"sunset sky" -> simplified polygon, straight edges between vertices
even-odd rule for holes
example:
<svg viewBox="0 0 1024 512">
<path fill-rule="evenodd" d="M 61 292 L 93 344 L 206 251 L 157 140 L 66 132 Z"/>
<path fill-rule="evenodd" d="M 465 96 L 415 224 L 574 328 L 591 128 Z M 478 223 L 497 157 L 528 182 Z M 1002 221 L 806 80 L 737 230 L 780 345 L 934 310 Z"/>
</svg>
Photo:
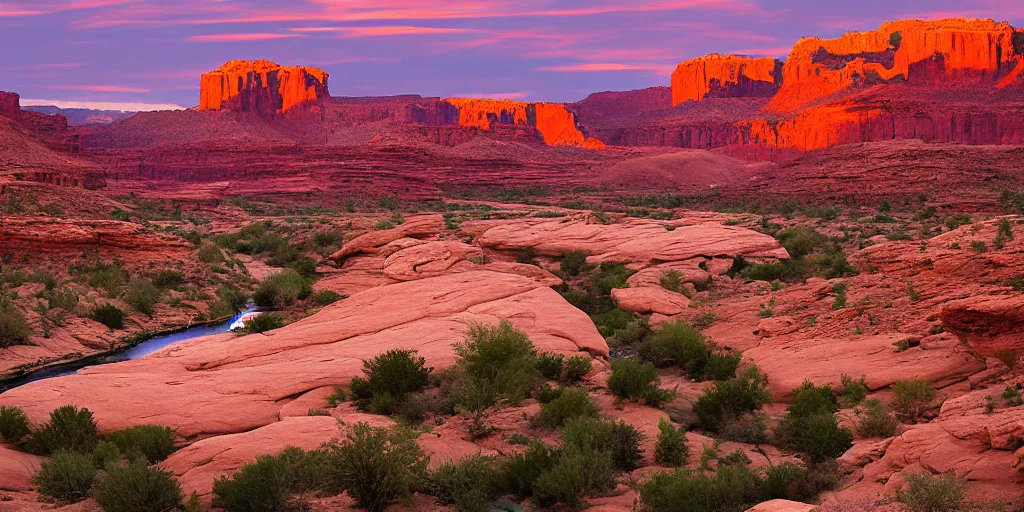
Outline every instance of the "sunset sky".
<svg viewBox="0 0 1024 512">
<path fill-rule="evenodd" d="M 798 37 L 812 35 L 835 37 L 849 30 L 873 30 L 884 21 L 899 18 L 990 17 L 1024 26 L 1024 3 L 1020 0 L 861 0 L 855 1 L 787 0 L 540 1 L 472 0 L 430 1 L 392 0 L 94 0 L 58 1 L 0 0 L 0 42 L 5 50 L 0 63 L 0 90 L 12 90 L 27 99 L 106 105 L 109 109 L 135 102 L 131 109 L 197 105 L 199 75 L 232 59 L 271 59 L 281 64 L 317 66 L 331 73 L 330 92 L 337 97 L 412 93 L 434 96 L 469 96 L 573 102 L 592 92 L 666 85 L 677 62 L 713 52 L 785 56 Z"/>
</svg>

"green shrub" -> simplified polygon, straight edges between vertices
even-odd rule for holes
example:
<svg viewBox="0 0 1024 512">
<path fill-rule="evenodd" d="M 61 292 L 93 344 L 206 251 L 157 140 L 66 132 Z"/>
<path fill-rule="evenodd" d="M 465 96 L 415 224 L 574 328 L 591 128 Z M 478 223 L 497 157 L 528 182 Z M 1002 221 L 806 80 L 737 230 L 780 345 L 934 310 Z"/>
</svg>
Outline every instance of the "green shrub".
<svg viewBox="0 0 1024 512">
<path fill-rule="evenodd" d="M 566 381 L 571 383 L 581 381 L 591 370 L 592 366 L 592 362 L 590 358 L 586 356 L 581 356 L 577 355 L 568 358 L 565 365 L 565 372 L 564 376 Z"/>
<path fill-rule="evenodd" d="M 122 329 L 124 326 L 124 319 L 125 315 L 123 311 L 111 304 L 104 304 L 95 308 L 92 315 L 92 319 L 102 324 L 111 329 Z"/>
<path fill-rule="evenodd" d="M 184 497 L 180 486 L 171 473 L 157 468 L 151 468 L 139 459 L 124 467 L 113 465 L 107 468 L 106 474 L 100 476 L 96 484 L 95 499 L 105 512 L 170 512 L 178 508 Z"/>
<path fill-rule="evenodd" d="M 318 247 L 326 247 L 333 246 L 341 242 L 343 237 L 341 233 L 336 231 L 330 231 L 320 230 L 314 232 L 311 236 L 311 241 Z"/>
<path fill-rule="evenodd" d="M 179 271 L 171 269 L 161 269 L 152 280 L 152 284 L 161 289 L 173 289 L 185 283 L 186 281 L 184 274 Z"/>
<path fill-rule="evenodd" d="M 618 359 L 611 362 L 612 373 L 608 380 L 608 390 L 621 399 L 628 400 L 639 400 L 653 406 L 659 406 L 673 397 L 672 393 L 659 387 L 660 381 L 657 370 L 652 364 L 632 359 Z"/>
<path fill-rule="evenodd" d="M 116 264 L 99 263 L 87 270 L 88 274 L 87 281 L 90 286 L 104 290 L 108 296 L 113 297 L 117 296 L 128 279 L 127 273 Z"/>
<path fill-rule="evenodd" d="M 448 460 L 435 470 L 430 479 L 429 492 L 440 505 L 452 505 L 457 512 L 487 512 L 488 504 L 497 499 L 501 491 L 494 459 L 479 455 L 472 455 L 457 461 Z"/>
<path fill-rule="evenodd" d="M 271 313 L 263 313 L 247 320 L 244 324 L 244 331 L 250 333 L 261 333 L 280 328 L 286 324 L 282 315 Z"/>
<path fill-rule="evenodd" d="M 639 511 L 647 512 L 739 512 L 761 501 L 763 484 L 758 474 L 746 466 L 727 464 L 721 466 L 713 473 L 696 472 L 684 469 L 661 473 L 640 485 L 639 492 L 641 505 Z"/>
<path fill-rule="evenodd" d="M 729 414 L 724 417 L 718 428 L 718 434 L 721 439 L 751 444 L 763 444 L 769 442 L 767 419 L 766 415 L 758 411 L 751 413 L 742 414 L 738 416 Z"/>
<path fill-rule="evenodd" d="M 560 263 L 560 269 L 563 274 L 567 276 L 577 276 L 587 270 L 588 266 L 586 262 L 589 253 L 585 251 L 571 251 L 564 254 L 561 262 Z"/>
<path fill-rule="evenodd" d="M 91 453 L 97 444 L 97 427 L 89 410 L 71 405 L 66 405 L 57 408 L 50 413 L 49 420 L 44 426 L 34 433 L 32 443 L 34 450 L 45 454 L 63 452 Z"/>
<path fill-rule="evenodd" d="M 629 269 L 622 262 L 602 262 L 597 269 L 591 276 L 591 280 L 590 285 L 592 294 L 596 296 L 605 296 L 610 294 L 612 289 L 628 287 L 626 280 L 636 272 Z"/>
<path fill-rule="evenodd" d="M 305 300 L 312 292 L 310 281 L 291 268 L 269 276 L 260 283 L 253 295 L 254 303 L 261 308 L 272 309 L 289 307 L 299 300 Z"/>
<path fill-rule="evenodd" d="M 16 444 L 29 435 L 30 431 L 30 424 L 27 416 L 22 409 L 12 406 L 0 406 L 0 440 L 13 444 Z"/>
<path fill-rule="evenodd" d="M 815 386 L 814 384 L 808 381 L 804 381 L 801 386 L 793 391 L 793 403 L 788 408 L 788 414 L 796 416 L 809 416 L 819 414 L 833 414 L 839 410 L 839 403 L 835 394 L 830 385 Z"/>
<path fill-rule="evenodd" d="M 891 437 L 895 435 L 899 427 L 900 423 L 891 413 L 880 400 L 876 399 L 866 400 L 862 405 L 863 409 L 858 409 L 857 413 L 859 420 L 857 431 L 860 436 L 865 438 L 884 437 Z"/>
<path fill-rule="evenodd" d="M 321 290 L 316 292 L 311 296 L 314 303 L 320 306 L 326 306 L 332 304 L 345 298 L 345 296 L 331 290 Z"/>
<path fill-rule="evenodd" d="M 143 278 L 132 279 L 128 285 L 124 300 L 128 304 L 135 310 L 152 317 L 155 305 L 158 303 L 161 295 L 160 289 L 155 286 L 151 280 Z"/>
<path fill-rule="evenodd" d="M 275 512 L 299 509 L 294 502 L 293 495 L 313 492 L 329 487 L 327 476 L 332 469 L 324 452 L 316 451 L 306 452 L 296 447 L 286 447 L 280 454 L 258 456 L 254 462 L 247 463 L 238 471 L 230 477 L 222 476 L 213 481 L 213 504 L 232 512 Z"/>
<path fill-rule="evenodd" d="M 930 474 L 903 474 L 907 484 L 896 491 L 896 501 L 906 505 L 910 512 L 951 512 L 960 510 L 965 497 L 966 485 L 966 480 L 958 477 L 951 472 L 940 476 L 934 476 Z"/>
<path fill-rule="evenodd" d="M 542 506 L 551 506 L 561 502 L 574 511 L 584 509 L 584 500 L 586 496 L 596 493 L 606 491 L 614 487 L 614 470 L 610 453 L 588 452 L 566 447 L 552 467 L 539 476 L 534 485 L 534 495 Z"/>
<path fill-rule="evenodd" d="M 326 445 L 331 461 L 330 480 L 334 490 L 347 492 L 359 506 L 373 512 L 381 512 L 391 504 L 409 496 L 413 490 L 420 488 L 426 482 L 428 458 L 414 441 L 413 434 L 403 429 L 374 428 L 365 423 L 355 424 L 343 441 L 334 441 Z"/>
<path fill-rule="evenodd" d="M 823 491 L 835 488 L 840 480 L 838 466 L 834 461 L 830 461 L 805 467 L 789 462 L 785 462 L 768 467 L 765 471 L 762 487 L 762 500 L 779 499 L 807 502 L 812 500 Z"/>
<path fill-rule="evenodd" d="M 716 431 L 726 417 L 738 418 L 742 415 L 759 409 L 765 404 L 771 402 L 771 397 L 765 388 L 765 379 L 756 367 L 751 366 L 731 380 L 715 382 L 714 387 L 706 390 L 702 396 L 694 403 L 693 409 L 701 425 L 709 430 Z"/>
<path fill-rule="evenodd" d="M 122 453 L 118 446 L 112 442 L 108 441 L 100 441 L 97 444 L 93 452 L 93 457 L 94 463 L 97 468 L 104 468 L 111 464 L 118 463 L 122 457 Z"/>
<path fill-rule="evenodd" d="M 558 428 L 564 425 L 569 419 L 581 417 L 597 417 L 598 413 L 597 405 L 585 390 L 575 389 L 564 389 L 558 398 L 542 405 L 537 420 L 539 425 L 549 428 Z"/>
<path fill-rule="evenodd" d="M 557 399 L 565 389 L 560 387 L 551 387 L 546 385 L 535 390 L 535 396 L 540 403 L 545 404 Z"/>
<path fill-rule="evenodd" d="M 936 397 L 936 392 L 933 386 L 927 381 L 914 379 L 893 383 L 892 388 L 893 396 L 891 404 L 892 409 L 901 417 L 913 422 L 920 418 L 932 405 Z"/>
<path fill-rule="evenodd" d="M 828 238 L 810 227 L 802 226 L 798 226 L 783 230 L 777 233 L 776 237 L 783 246 L 789 253 L 792 258 L 802 258 L 809 255 L 825 245 L 828 241 Z"/>
<path fill-rule="evenodd" d="M 539 442 L 535 441 L 530 443 L 525 451 L 512 454 L 501 460 L 499 472 L 503 493 L 512 495 L 520 499 L 524 499 L 532 496 L 535 483 L 541 474 L 553 467 L 561 452 Z"/>
<path fill-rule="evenodd" d="M 3 300 L 0 300 L 0 348 L 6 348 L 17 345 L 25 345 L 30 344 L 30 338 L 32 331 L 23 315 L 12 305 L 5 305 Z"/>
<path fill-rule="evenodd" d="M 853 444 L 853 434 L 848 430 L 839 426 L 838 419 L 831 413 L 815 413 L 808 415 L 798 415 L 791 412 L 776 426 L 775 434 L 778 446 L 806 454 L 812 462 L 821 462 L 838 457 L 847 451 Z"/>
<path fill-rule="evenodd" d="M 637 315 L 617 307 L 615 307 L 602 313 L 594 314 L 592 319 L 600 334 L 604 337 L 609 337 L 628 327 L 637 321 Z M 597 303 L 604 301 L 588 295 L 583 304 L 569 300 L 571 296 L 567 297 L 567 300 L 578 308 L 589 312 L 603 309 L 605 308 Z"/>
<path fill-rule="evenodd" d="M 563 428 L 563 440 L 566 447 L 577 449 L 584 452 L 605 452 L 610 454 L 615 468 L 620 471 L 631 471 L 637 468 L 642 457 L 642 450 L 639 445 L 644 436 L 632 425 L 621 421 L 604 421 L 589 417 L 578 417 L 567 420 Z"/>
<path fill-rule="evenodd" d="M 246 294 L 234 286 L 226 283 L 220 285 L 216 291 L 217 298 L 224 304 L 235 314 L 241 312 L 247 304 L 248 298 Z"/>
<path fill-rule="evenodd" d="M 353 378 L 350 387 L 354 400 L 360 409 L 379 414 L 396 414 L 409 394 L 423 390 L 428 385 L 432 369 L 425 366 L 425 358 L 415 356 L 417 351 L 392 349 L 371 359 L 363 361 L 364 377 Z"/>
<path fill-rule="evenodd" d="M 516 404 L 527 397 L 542 381 L 541 373 L 537 368 L 537 357 L 531 341 L 526 334 L 512 326 L 508 321 L 502 321 L 497 327 L 478 324 L 470 327 L 464 341 L 456 345 L 455 350 L 460 359 L 459 365 L 476 385 L 492 393 L 495 400 L 502 399 L 512 404 Z"/>
<path fill-rule="evenodd" d="M 537 368 L 544 377 L 549 380 L 560 380 L 563 370 L 564 356 L 560 354 L 544 353 L 539 355 L 537 362 Z"/>
<path fill-rule="evenodd" d="M 63 287 L 48 291 L 45 295 L 49 309 L 62 309 L 66 311 L 72 311 L 77 307 L 79 300 L 79 295 L 78 291 L 68 287 Z"/>
<path fill-rule="evenodd" d="M 654 459 L 656 463 L 667 466 L 676 467 L 684 465 L 689 455 L 688 447 L 686 444 L 686 431 L 685 427 L 675 427 L 668 421 L 661 417 L 658 424 L 659 434 L 656 441 Z"/>
<path fill-rule="evenodd" d="M 57 452 L 50 460 L 43 462 L 39 472 L 34 475 L 33 481 L 38 487 L 37 491 L 41 494 L 63 502 L 74 502 L 87 498 L 90 492 L 96 473 L 96 469 L 91 455 L 71 452 Z"/>
<path fill-rule="evenodd" d="M 858 381 L 845 374 L 841 374 L 841 384 L 842 388 L 839 393 L 839 397 L 843 405 L 848 407 L 857 405 L 862 402 L 870 391 L 863 376 Z"/>
<path fill-rule="evenodd" d="M 659 279 L 660 286 L 670 291 L 682 294 L 683 274 L 677 270 L 672 269 L 663 272 Z"/>
<path fill-rule="evenodd" d="M 763 281 L 783 281 L 805 276 L 808 272 L 808 266 L 805 260 L 801 259 L 787 259 L 785 260 L 770 261 L 762 264 L 750 265 L 745 267 L 742 272 L 743 277 L 754 280 Z"/>
<path fill-rule="evenodd" d="M 1024 399 L 1019 390 L 1011 386 L 1007 386 L 1002 393 L 1001 396 L 1008 407 L 1015 407 L 1024 405 Z M 0 416 L 2 416 L 1 412 Z"/>
<path fill-rule="evenodd" d="M 131 458 L 142 457 L 150 464 L 162 461 L 175 451 L 174 432 L 168 427 L 164 426 L 143 424 L 137 425 L 114 431 L 105 438 L 116 445 L 122 453 Z"/>
<path fill-rule="evenodd" d="M 661 330 L 650 335 L 638 348 L 639 355 L 644 359 L 658 366 L 677 365 L 693 377 L 700 380 L 723 380 L 733 377 L 740 360 L 739 354 L 715 354 L 714 348 L 697 329 L 683 322 L 673 322 L 664 324 Z"/>
</svg>

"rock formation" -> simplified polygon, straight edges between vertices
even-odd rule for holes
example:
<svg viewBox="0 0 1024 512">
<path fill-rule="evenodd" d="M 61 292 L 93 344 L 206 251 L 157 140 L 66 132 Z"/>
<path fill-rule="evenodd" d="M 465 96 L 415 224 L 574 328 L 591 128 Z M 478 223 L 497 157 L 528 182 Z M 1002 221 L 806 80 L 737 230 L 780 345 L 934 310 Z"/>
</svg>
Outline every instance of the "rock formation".
<svg viewBox="0 0 1024 512">
<path fill-rule="evenodd" d="M 672 106 L 676 106 L 687 101 L 697 101 L 708 98 L 769 97 L 778 91 L 781 81 L 782 62 L 772 58 L 754 58 L 742 56 L 713 54 L 680 63 L 671 76 Z"/>
<path fill-rule="evenodd" d="M 0 91 L 0 117 L 4 117 L 16 121 L 20 121 L 21 117 L 20 100 L 20 96 L 16 93 Z"/>
<path fill-rule="evenodd" d="M 282 66 L 266 60 L 251 61 L 233 60 L 216 70 L 203 74 L 201 79 L 199 108 L 203 110 L 229 110 L 272 115 L 285 112 L 298 105 L 312 101 L 323 101 L 329 99 L 328 74 L 320 69 L 302 66 Z"/>
<path fill-rule="evenodd" d="M 596 139 L 586 137 L 577 125 L 575 115 L 562 104 L 548 103 L 531 103 L 501 100 L 453 98 L 443 100 L 458 109 L 458 125 L 473 127 L 486 131 L 491 131 L 502 125 L 517 126 L 530 126 L 536 128 L 546 144 L 599 148 L 605 145 Z"/>
</svg>

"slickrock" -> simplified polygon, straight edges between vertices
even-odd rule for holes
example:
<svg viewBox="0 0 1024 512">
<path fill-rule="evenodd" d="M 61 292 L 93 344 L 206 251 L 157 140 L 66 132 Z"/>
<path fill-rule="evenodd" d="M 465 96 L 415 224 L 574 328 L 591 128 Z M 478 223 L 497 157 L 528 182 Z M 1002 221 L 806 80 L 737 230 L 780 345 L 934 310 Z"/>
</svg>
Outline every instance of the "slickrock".
<svg viewBox="0 0 1024 512">
<path fill-rule="evenodd" d="M 157 423 L 172 426 L 181 437 L 192 438 L 251 430 L 278 421 L 281 408 L 294 397 L 320 387 L 340 385 L 361 374 L 361 361 L 392 348 L 415 347 L 433 368 L 442 368 L 455 362 L 453 344 L 462 341 L 467 326 L 476 322 L 495 323 L 505 318 L 528 334 L 539 351 L 607 356 L 609 348 L 587 316 L 564 301 L 555 291 L 527 277 L 486 271 L 469 271 L 368 289 L 283 328 L 266 333 L 243 336 L 224 334 L 189 340 L 143 359 L 83 369 L 76 374 L 31 383 L 0 395 L 0 404 L 22 406 L 33 421 L 43 421 L 50 410 L 70 402 L 92 410 L 103 431 L 139 423 Z"/>
<path fill-rule="evenodd" d="M 781 499 L 776 499 L 761 503 L 747 510 L 746 512 L 810 512 L 818 507 L 817 506 L 798 502 Z"/>
<path fill-rule="evenodd" d="M 367 232 L 345 243 L 341 249 L 330 256 L 332 260 L 341 261 L 353 255 L 364 252 L 369 252 L 403 238 L 411 237 L 415 238 L 435 235 L 444 229 L 444 221 L 442 217 L 437 215 L 425 215 L 408 218 L 396 228 Z"/>
<path fill-rule="evenodd" d="M 17 492 L 26 491 L 35 487 L 31 481 L 34 474 L 40 467 L 45 458 L 29 454 L 0 445 L 0 491 L 12 491 Z"/>
<path fill-rule="evenodd" d="M 680 63 L 671 75 L 672 107 L 690 101 L 698 101 L 707 98 L 769 97 L 778 91 L 781 81 L 782 62 L 772 58 L 753 58 L 744 56 L 713 54 Z"/>
<path fill-rule="evenodd" d="M 192 247 L 189 243 L 178 237 L 157 233 L 136 223 L 116 221 L 79 219 L 65 220 L 48 217 L 0 217 L 0 238 L 6 242 L 0 249 L 0 253 L 79 252 L 85 248 L 103 251 L 114 251 L 123 256 L 128 253 L 160 259 L 171 258 L 174 254 L 160 254 L 169 252 L 173 253 Z"/>
<path fill-rule="evenodd" d="M 317 68 L 301 66 L 282 66 L 266 60 L 251 61 L 233 60 L 213 71 L 203 74 L 201 80 L 199 109 L 204 110 L 230 110 L 271 115 L 285 112 L 306 102 L 329 100 L 328 74 Z"/>
<path fill-rule="evenodd" d="M 658 287 L 621 288 L 613 289 L 611 295 L 621 308 L 630 311 L 643 314 L 648 313 L 656 313 L 669 316 L 680 314 L 687 310 L 690 305 L 690 301 L 685 295 L 657 286 Z"/>
<path fill-rule="evenodd" d="M 940 318 L 944 327 L 960 336 L 981 354 L 992 356 L 1001 351 L 1024 351 L 1024 295 L 979 296 L 949 303 L 942 308 Z"/>
<path fill-rule="evenodd" d="M 788 254 L 773 237 L 744 228 L 713 223 L 684 226 L 668 231 L 660 224 L 638 221 L 606 225 L 585 223 L 578 221 L 542 221 L 528 220 L 503 223 L 487 230 L 475 240 L 479 245 L 500 250 L 515 250 L 532 248 L 539 254 L 556 257 L 575 250 L 590 252 L 590 261 L 622 261 L 644 264 L 689 260 L 693 258 L 742 255 L 749 258 L 788 258 Z"/>
<path fill-rule="evenodd" d="M 482 257 L 482 251 L 477 247 L 457 241 L 431 241 L 416 244 L 399 250 L 390 255 L 384 260 L 383 271 L 387 277 L 400 281 L 406 281 L 440 275 L 446 272 L 459 262 L 471 257 Z"/>
</svg>

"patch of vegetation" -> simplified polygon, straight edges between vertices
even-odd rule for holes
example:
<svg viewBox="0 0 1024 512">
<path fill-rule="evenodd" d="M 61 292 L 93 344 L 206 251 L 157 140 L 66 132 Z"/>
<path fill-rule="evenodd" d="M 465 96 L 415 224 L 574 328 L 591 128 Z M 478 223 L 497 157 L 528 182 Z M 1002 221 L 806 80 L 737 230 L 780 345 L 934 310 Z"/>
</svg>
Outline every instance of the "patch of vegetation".
<svg viewBox="0 0 1024 512">
<path fill-rule="evenodd" d="M 664 418 L 660 418 L 658 427 L 660 431 L 656 441 L 654 459 L 656 463 L 667 466 L 674 467 L 678 467 L 685 464 L 689 455 L 689 451 L 686 442 L 686 428 L 681 426 L 677 428 Z"/>
<path fill-rule="evenodd" d="M 41 428 L 34 433 L 30 443 L 32 451 L 43 454 L 49 454 L 61 452 L 91 453 L 97 444 L 97 428 L 91 411 L 71 405 L 67 405 L 56 408 L 50 413 L 48 422 Z"/>
<path fill-rule="evenodd" d="M 659 279 L 659 285 L 670 291 L 678 293 L 682 293 L 683 278 L 683 274 L 677 270 L 668 270 L 662 273 Z"/>
<path fill-rule="evenodd" d="M 274 309 L 285 308 L 294 305 L 297 301 L 306 299 L 312 292 L 310 281 L 291 268 L 269 276 L 260 283 L 253 295 L 254 303 L 261 308 Z"/>
<path fill-rule="evenodd" d="M 537 364 L 537 368 L 544 377 L 549 380 L 560 380 L 562 375 L 564 364 L 564 356 L 560 354 L 544 353 L 538 357 Z"/>
<path fill-rule="evenodd" d="M 204 243 L 199 249 L 197 255 L 199 260 L 204 263 L 213 265 L 214 264 L 223 264 L 226 260 L 221 250 L 215 243 Z"/>
<path fill-rule="evenodd" d="M 589 452 L 570 447 L 563 450 L 553 465 L 538 476 L 533 486 L 534 496 L 542 507 L 550 507 L 559 503 L 565 504 L 570 510 L 576 511 L 586 507 L 584 500 L 588 495 L 609 490 L 614 487 L 614 468 L 611 455 L 605 452 Z"/>
<path fill-rule="evenodd" d="M 110 442 L 117 446 L 121 453 L 132 459 L 139 457 L 144 458 L 148 463 L 152 464 L 162 461 L 175 451 L 174 432 L 167 426 L 142 424 L 129 427 L 114 431 L 106 437 L 106 441 Z"/>
<path fill-rule="evenodd" d="M 328 476 L 332 470 L 326 453 L 318 451 L 307 452 L 295 447 L 287 447 L 280 454 L 258 456 L 254 462 L 245 463 L 232 477 L 222 476 L 213 481 L 213 505 L 231 511 L 260 512 L 272 512 L 300 510 L 303 496 L 329 487 Z"/>
<path fill-rule="evenodd" d="M 153 277 L 152 282 L 153 285 L 162 290 L 173 289 L 182 285 L 187 281 L 183 273 L 179 271 L 171 269 L 162 269 Z"/>
<path fill-rule="evenodd" d="M 181 505 L 184 496 L 178 483 L 171 472 L 149 467 L 141 459 L 124 466 L 112 465 L 107 467 L 106 472 L 97 479 L 94 496 L 104 512 L 171 512 Z"/>
<path fill-rule="evenodd" d="M 586 261 L 589 253 L 585 251 L 571 251 L 564 254 L 560 263 L 560 270 L 563 275 L 573 277 L 577 276 L 588 270 L 589 267 Z"/>
<path fill-rule="evenodd" d="M 562 431 L 564 443 L 566 447 L 586 452 L 609 453 L 616 470 L 627 472 L 637 468 L 642 458 L 642 450 L 639 444 L 644 437 L 634 426 L 622 421 L 611 421 L 601 420 L 589 417 L 577 417 L 566 421 Z"/>
<path fill-rule="evenodd" d="M 30 434 L 30 424 L 27 416 L 22 409 L 12 406 L 0 406 L 0 441 L 12 444 L 18 444 Z"/>
<path fill-rule="evenodd" d="M 857 431 L 860 436 L 866 438 L 880 437 L 885 438 L 894 436 L 899 428 L 900 422 L 880 400 L 876 399 L 872 399 L 864 402 L 857 412 L 859 420 L 857 427 Z"/>
<path fill-rule="evenodd" d="M 6 348 L 18 345 L 26 345 L 30 344 L 30 338 L 33 333 L 24 316 L 11 302 L 0 297 L 0 348 Z"/>
<path fill-rule="evenodd" d="M 966 480 L 958 477 L 953 472 L 938 476 L 927 474 L 903 474 L 907 484 L 896 490 L 895 501 L 904 504 L 912 512 L 951 512 L 962 510 L 962 505 L 966 495 Z"/>
<path fill-rule="evenodd" d="M 248 320 L 244 323 L 244 331 L 248 333 L 261 333 L 280 328 L 286 324 L 283 316 L 279 314 L 269 313 L 263 313 Z"/>
<path fill-rule="evenodd" d="M 407 405 L 409 395 L 423 390 L 429 383 L 431 368 L 425 366 L 425 359 L 416 355 L 416 351 L 393 349 L 363 362 L 364 377 L 353 377 L 350 386 L 353 400 L 360 409 L 371 413 L 388 415 L 400 413 Z"/>
<path fill-rule="evenodd" d="M 365 423 L 358 423 L 346 434 L 345 439 L 327 444 L 326 449 L 331 461 L 328 477 L 329 484 L 334 491 L 346 491 L 355 501 L 358 506 L 373 512 L 381 512 L 390 505 L 411 495 L 412 491 L 423 487 L 426 483 L 428 458 L 415 442 L 413 433 L 402 428 L 388 429 L 371 427 Z"/>
<path fill-rule="evenodd" d="M 751 366 L 731 380 L 715 382 L 713 388 L 707 389 L 704 393 L 694 404 L 693 409 L 698 418 L 699 423 L 705 428 L 712 431 L 717 431 L 726 418 L 736 418 L 759 409 L 765 404 L 771 402 L 771 396 L 766 389 L 766 380 L 756 367 Z"/>
<path fill-rule="evenodd" d="M 138 278 L 130 280 L 124 298 L 125 302 L 135 310 L 152 318 L 155 306 L 159 301 L 162 293 L 160 289 L 154 285 L 151 280 L 143 278 Z"/>
<path fill-rule="evenodd" d="M 932 405 L 936 397 L 936 391 L 930 382 L 914 379 L 896 382 L 892 386 L 893 397 L 890 405 L 899 417 L 911 422 L 916 422 Z"/>
<path fill-rule="evenodd" d="M 672 398 L 674 394 L 659 387 L 660 381 L 657 370 L 652 364 L 632 359 L 618 359 L 611 362 L 612 373 L 608 380 L 608 389 L 620 399 L 641 401 L 649 405 L 656 407 L 660 406 Z"/>
<path fill-rule="evenodd" d="M 499 497 L 501 490 L 501 484 L 494 459 L 477 454 L 465 457 L 457 461 L 449 460 L 437 468 L 430 477 L 429 492 L 438 504 L 452 506 L 456 512 L 486 512 L 490 503 Z"/>
<path fill-rule="evenodd" d="M 89 496 L 97 472 L 90 454 L 63 451 L 55 453 L 51 459 L 43 462 L 39 472 L 33 476 L 33 483 L 37 485 L 39 493 L 62 502 L 77 502 Z"/>
<path fill-rule="evenodd" d="M 681 368 L 694 378 L 700 380 L 724 380 L 734 377 L 740 360 L 740 354 L 721 354 L 715 352 L 715 347 L 695 328 L 683 322 L 670 322 L 663 325 L 661 330 L 648 336 L 638 348 L 640 357 L 658 366 L 676 365 Z"/>
<path fill-rule="evenodd" d="M 536 419 L 539 425 L 548 428 L 561 428 L 569 419 L 584 417 L 595 418 L 599 415 L 597 405 L 585 390 L 577 389 L 564 389 L 558 397 L 547 403 L 542 404 L 540 412 Z"/>
<path fill-rule="evenodd" d="M 326 306 L 338 301 L 343 300 L 345 296 L 331 290 L 320 290 L 312 294 L 312 299 L 314 303 L 320 306 Z"/>
<path fill-rule="evenodd" d="M 590 358 L 586 356 L 579 355 L 569 357 L 565 364 L 564 375 L 565 382 L 573 383 L 581 380 L 592 370 L 592 362 Z"/>
<path fill-rule="evenodd" d="M 815 386 L 809 382 L 804 382 L 794 393 L 794 400 L 787 410 L 787 415 L 775 429 L 775 437 L 779 446 L 806 454 L 812 462 L 816 463 L 837 458 L 853 445 L 853 434 L 847 429 L 840 427 L 834 413 L 839 410 L 838 400 L 830 386 Z"/>
<path fill-rule="evenodd" d="M 459 405 L 471 410 L 485 409 L 500 401 L 517 405 L 542 383 L 542 376 L 537 367 L 537 357 L 531 341 L 525 333 L 515 328 L 510 322 L 502 321 L 497 327 L 478 324 L 470 327 L 464 341 L 456 345 L 455 350 L 460 359 L 457 366 L 464 373 L 467 380 L 463 389 L 470 388 L 472 394 L 464 393 Z M 473 401 L 472 396 L 478 397 Z"/>
<path fill-rule="evenodd" d="M 854 406 L 862 402 L 870 391 L 863 376 L 859 380 L 855 380 L 847 374 L 841 374 L 841 390 L 838 395 L 842 403 L 847 407 Z"/>
</svg>

